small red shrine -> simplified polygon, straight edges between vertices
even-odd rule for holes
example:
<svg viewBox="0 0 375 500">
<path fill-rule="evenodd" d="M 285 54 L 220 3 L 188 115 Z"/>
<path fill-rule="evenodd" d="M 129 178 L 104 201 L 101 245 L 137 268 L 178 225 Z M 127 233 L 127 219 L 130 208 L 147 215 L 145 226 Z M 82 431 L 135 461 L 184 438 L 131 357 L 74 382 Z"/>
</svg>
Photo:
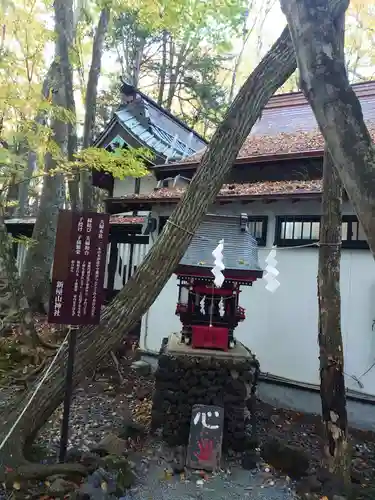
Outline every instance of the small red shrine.
<svg viewBox="0 0 375 500">
<path fill-rule="evenodd" d="M 255 239 L 249 232 L 247 221 L 247 215 L 243 214 L 239 217 L 210 215 L 206 216 L 192 240 L 183 258 L 175 271 L 179 281 L 179 291 L 176 312 L 182 323 L 181 337 L 183 342 L 194 349 L 201 348 L 222 350 L 226 351 L 235 346 L 236 342 L 233 332 L 240 322 L 245 320 L 245 309 L 239 305 L 239 300 L 242 286 L 251 286 L 255 280 L 262 277 L 263 273 L 259 266 L 257 243 Z M 215 287 L 213 271 L 215 257 L 211 254 L 215 248 L 215 241 L 219 244 L 220 239 L 224 239 L 223 260 L 225 267 L 223 271 L 224 279 L 221 287 Z"/>
</svg>

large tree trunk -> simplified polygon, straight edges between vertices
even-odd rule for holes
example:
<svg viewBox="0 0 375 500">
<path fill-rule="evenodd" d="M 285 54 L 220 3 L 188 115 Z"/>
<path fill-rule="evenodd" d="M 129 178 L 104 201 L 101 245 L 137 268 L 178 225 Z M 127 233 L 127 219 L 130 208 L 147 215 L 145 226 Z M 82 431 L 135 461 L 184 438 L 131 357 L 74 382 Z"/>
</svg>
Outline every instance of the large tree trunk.
<svg viewBox="0 0 375 500">
<path fill-rule="evenodd" d="M 73 0 L 55 0 L 54 5 L 56 24 L 56 30 L 58 34 L 58 42 L 57 46 L 61 68 L 63 85 L 65 92 L 65 100 L 64 107 L 69 110 L 72 118 L 67 124 L 67 156 L 69 161 L 74 161 L 74 156 L 77 151 L 76 111 L 73 81 L 73 68 L 70 60 L 71 56 L 70 53 L 74 44 L 75 32 L 76 28 L 75 23 L 75 14 L 73 8 Z M 72 210 L 80 210 L 79 177 L 78 170 L 73 169 L 71 177 L 68 181 L 68 187 L 70 203 Z M 76 10 L 80 10 L 79 5 Z"/>
<path fill-rule="evenodd" d="M 341 180 L 366 235 L 372 254 L 375 255 L 375 150 L 369 133 L 364 121 L 359 100 L 350 86 L 347 76 L 344 62 L 338 57 L 335 39 L 336 31 L 327 0 L 280 0 L 283 10 L 287 18 L 295 50 L 301 78 L 302 88 L 313 110 Z M 343 0 L 339 3 L 345 8 L 349 5 L 347 0 Z"/>
<path fill-rule="evenodd" d="M 124 332 L 129 332 L 143 314 L 147 311 L 164 287 L 187 248 L 194 232 L 216 197 L 233 164 L 244 141 L 271 96 L 290 76 L 296 69 L 295 58 L 288 28 L 286 28 L 276 43 L 244 84 L 230 108 L 223 123 L 219 127 L 212 140 L 189 187 L 170 219 L 143 262 L 115 299 L 104 311 L 102 318 L 102 326 L 82 330 L 78 335 L 73 383 L 75 387 L 98 363 L 108 352 L 115 349 L 123 340 Z M 66 349 L 49 374 L 40 392 L 36 395 L 7 444 L 7 456 L 12 455 L 15 461 L 20 458 L 20 451 L 35 434 L 61 402 L 64 394 L 64 382 L 67 354 Z M 13 407 L 7 409 L 5 421 L 0 431 L 0 441 L 6 434 L 22 408 L 22 402 L 15 401 Z"/>
<path fill-rule="evenodd" d="M 105 36 L 107 32 L 110 15 L 110 8 L 109 3 L 101 12 L 93 43 L 91 67 L 90 68 L 86 92 L 85 105 L 85 118 L 84 127 L 83 148 L 88 148 L 92 142 L 95 123 L 97 99 L 97 93 L 98 83 L 101 71 L 101 63 Z M 92 171 L 87 172 L 81 172 L 81 185 L 83 208 L 88 211 L 93 210 L 94 206 L 94 200 L 92 180 Z"/>
<path fill-rule="evenodd" d="M 320 376 L 321 380 L 320 386 L 322 410 L 322 418 L 325 431 L 325 456 L 329 470 L 340 478 L 349 490 L 351 485 L 350 468 L 350 455 L 349 451 L 344 366 L 344 355 L 341 328 L 340 262 L 341 252 L 342 216 L 341 212 L 342 198 L 342 185 L 328 150 L 326 148 L 323 164 L 323 180 L 322 213 L 320 231 L 319 264 L 318 275 L 319 321 Z M 344 40 L 345 16 L 341 15 L 335 22 L 336 30 L 336 41 L 338 56 L 344 63 Z"/>
<path fill-rule="evenodd" d="M 35 311 L 43 312 L 47 311 L 50 288 L 50 275 L 53 259 L 53 255 L 57 224 L 57 218 L 59 209 L 63 206 L 65 195 L 62 175 L 48 175 L 48 172 L 57 167 L 56 163 L 51 154 L 46 154 L 46 166 L 45 170 L 47 174 L 44 181 L 40 203 L 37 216 L 32 235 L 33 243 L 28 250 L 26 256 L 22 273 L 22 284 L 31 308 Z M 61 123 L 53 126 L 56 142 L 61 143 L 66 137 L 66 125 Z"/>
<path fill-rule="evenodd" d="M 47 153 L 45 161 L 45 169 L 46 175 L 44 181 L 40 204 L 32 237 L 35 242 L 28 250 L 26 257 L 22 274 L 22 283 L 27 299 L 33 311 L 47 311 L 50 288 L 50 275 L 53 259 L 53 255 L 57 225 L 58 210 L 62 207 L 65 199 L 64 180 L 62 174 L 48 175 L 56 166 L 56 161 L 51 154 Z M 67 75 L 71 69 L 70 62 L 65 60 L 69 55 L 69 41 L 68 37 L 71 30 L 65 29 L 70 16 L 64 9 L 69 7 L 64 0 L 55 0 L 54 5 L 57 37 L 55 53 L 56 61 L 52 97 L 54 105 L 65 107 L 72 83 Z M 54 139 L 61 151 L 62 157 L 66 154 L 68 138 L 68 129 L 67 124 L 55 119 L 52 125 L 52 129 L 54 133 Z"/>
</svg>

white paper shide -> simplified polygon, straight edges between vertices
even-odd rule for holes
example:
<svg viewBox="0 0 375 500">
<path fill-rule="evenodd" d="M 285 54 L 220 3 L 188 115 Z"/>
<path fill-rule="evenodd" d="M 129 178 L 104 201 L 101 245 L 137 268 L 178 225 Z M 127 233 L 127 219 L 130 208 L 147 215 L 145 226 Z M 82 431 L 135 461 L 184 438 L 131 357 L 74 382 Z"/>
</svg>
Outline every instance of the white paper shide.
<svg viewBox="0 0 375 500">
<path fill-rule="evenodd" d="M 211 271 L 214 276 L 214 282 L 215 286 L 219 288 L 223 285 L 225 278 L 223 272 L 225 270 L 225 266 L 223 262 L 223 257 L 224 241 L 223 239 L 219 241 L 219 244 L 212 253 L 213 257 L 215 258 L 214 265 L 213 269 Z"/>
<path fill-rule="evenodd" d="M 267 264 L 263 278 L 266 282 L 266 289 L 272 293 L 273 293 L 280 287 L 280 282 L 276 279 L 280 272 L 276 268 L 278 262 L 275 257 L 276 257 L 276 247 L 273 247 L 269 254 L 265 260 L 266 264 Z"/>
</svg>

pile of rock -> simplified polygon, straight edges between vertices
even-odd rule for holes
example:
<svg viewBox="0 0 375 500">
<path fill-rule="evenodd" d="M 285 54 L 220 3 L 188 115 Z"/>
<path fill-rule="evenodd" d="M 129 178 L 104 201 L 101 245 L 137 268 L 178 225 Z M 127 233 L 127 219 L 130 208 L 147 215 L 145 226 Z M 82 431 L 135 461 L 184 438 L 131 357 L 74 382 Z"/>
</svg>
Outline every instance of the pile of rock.
<svg viewBox="0 0 375 500">
<path fill-rule="evenodd" d="M 194 352 L 184 355 L 168 352 L 164 343 L 155 377 L 155 389 L 153 401 L 151 430 L 162 429 L 163 437 L 170 446 L 186 445 L 188 441 L 192 408 L 196 404 L 216 405 L 223 407 L 225 414 L 223 444 L 224 448 L 241 451 L 247 446 L 246 439 L 252 429 L 253 403 L 255 399 L 255 392 L 259 370 L 259 364 L 255 357 L 250 353 L 246 356 L 236 357 L 224 356 L 218 357 L 213 350 L 211 355 L 194 355 Z"/>
</svg>

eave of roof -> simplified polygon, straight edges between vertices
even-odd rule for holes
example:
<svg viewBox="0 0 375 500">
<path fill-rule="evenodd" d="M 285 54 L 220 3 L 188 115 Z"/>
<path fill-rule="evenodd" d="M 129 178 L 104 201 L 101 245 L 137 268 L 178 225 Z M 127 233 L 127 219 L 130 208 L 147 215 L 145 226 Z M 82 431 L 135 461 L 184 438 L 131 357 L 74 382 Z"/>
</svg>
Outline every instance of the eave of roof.
<svg viewBox="0 0 375 500">
<path fill-rule="evenodd" d="M 128 225 L 133 224 L 138 225 L 142 225 L 146 222 L 146 217 L 136 216 L 130 216 L 112 215 L 110 218 L 110 224 L 113 225 Z"/>
<path fill-rule="evenodd" d="M 146 217 L 136 216 L 110 215 L 110 225 L 140 225 L 144 224 Z M 31 225 L 35 224 L 37 218 L 33 217 L 28 217 L 30 218 L 24 217 L 26 218 L 16 218 L 6 219 L 5 222 L 6 225 L 30 224 Z"/>
<path fill-rule="evenodd" d="M 229 201 L 239 199 L 245 200 L 270 199 L 277 199 L 293 197 L 296 198 L 314 198 L 321 195 L 322 185 L 320 180 L 303 180 L 301 181 L 274 181 L 260 182 L 245 184 L 227 184 L 222 187 L 217 198 L 218 201 Z M 174 189 L 162 188 L 146 194 L 131 194 L 116 198 L 109 198 L 106 200 L 107 204 L 130 204 L 128 205 L 142 203 L 146 204 L 161 203 L 177 203 L 186 189 Z"/>
<path fill-rule="evenodd" d="M 324 150 L 319 149 L 317 150 L 309 150 L 298 152 L 271 154 L 262 154 L 250 157 L 238 157 L 235 162 L 235 165 L 259 163 L 267 163 L 286 160 L 296 160 L 304 158 L 323 158 Z M 200 164 L 196 161 L 189 161 L 191 157 L 183 161 L 159 165 L 154 165 L 150 167 L 150 170 L 157 168 L 158 171 L 170 171 L 195 169 Z"/>
</svg>

